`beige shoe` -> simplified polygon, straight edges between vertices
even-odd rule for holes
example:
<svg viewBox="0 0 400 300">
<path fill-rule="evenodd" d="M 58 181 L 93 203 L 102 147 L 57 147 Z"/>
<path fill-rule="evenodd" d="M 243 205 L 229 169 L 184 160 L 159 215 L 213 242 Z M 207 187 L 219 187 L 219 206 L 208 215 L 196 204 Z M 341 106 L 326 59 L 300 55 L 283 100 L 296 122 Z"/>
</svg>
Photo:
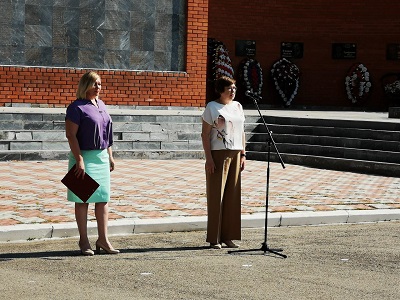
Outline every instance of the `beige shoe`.
<svg viewBox="0 0 400 300">
<path fill-rule="evenodd" d="M 80 252 L 81 250 L 81 255 L 86 256 L 92 256 L 94 255 L 94 251 L 91 249 L 81 249 Z"/>
<path fill-rule="evenodd" d="M 99 254 L 100 254 L 102 248 L 107 254 L 116 254 L 120 253 L 120 251 L 115 249 L 111 246 L 109 247 L 100 243 L 99 241 L 96 241 L 96 253 Z"/>
<path fill-rule="evenodd" d="M 81 255 L 88 256 L 92 256 L 94 255 L 94 251 L 90 248 L 90 245 L 83 247 L 82 247 L 79 242 L 78 244 L 80 249 Z"/>
<path fill-rule="evenodd" d="M 226 240 L 228 241 L 223 241 L 224 245 L 225 243 L 227 247 L 230 248 L 239 248 L 239 246 L 240 245 L 236 244 L 230 240 Z"/>
<path fill-rule="evenodd" d="M 210 243 L 210 248 L 215 249 L 221 249 L 222 248 L 221 244 L 217 243 L 218 244 L 214 244 Z"/>
</svg>

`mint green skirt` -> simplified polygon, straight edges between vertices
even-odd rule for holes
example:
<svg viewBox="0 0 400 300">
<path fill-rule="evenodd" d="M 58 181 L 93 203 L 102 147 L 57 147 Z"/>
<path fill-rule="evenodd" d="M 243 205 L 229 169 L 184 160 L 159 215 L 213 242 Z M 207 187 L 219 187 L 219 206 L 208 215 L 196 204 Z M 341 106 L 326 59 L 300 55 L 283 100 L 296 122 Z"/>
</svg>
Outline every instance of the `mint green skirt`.
<svg viewBox="0 0 400 300">
<path fill-rule="evenodd" d="M 98 182 L 100 186 L 96 190 L 86 203 L 93 203 L 108 202 L 110 199 L 110 170 L 109 155 L 106 148 L 105 150 L 82 150 L 81 153 L 82 154 L 85 166 L 85 172 Z M 68 188 L 67 193 L 67 200 L 72 202 L 83 203 L 83 201 L 72 192 Z M 76 161 L 71 151 L 69 154 L 69 159 L 68 170 L 70 170 L 76 162 Z"/>
</svg>

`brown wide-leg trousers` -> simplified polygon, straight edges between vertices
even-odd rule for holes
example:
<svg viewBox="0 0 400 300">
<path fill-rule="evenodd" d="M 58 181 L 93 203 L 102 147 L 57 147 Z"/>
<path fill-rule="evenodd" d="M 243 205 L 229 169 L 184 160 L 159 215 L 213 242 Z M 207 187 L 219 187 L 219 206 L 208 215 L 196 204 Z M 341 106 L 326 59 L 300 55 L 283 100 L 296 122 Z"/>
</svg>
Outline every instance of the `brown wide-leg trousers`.
<svg viewBox="0 0 400 300">
<path fill-rule="evenodd" d="M 240 150 L 215 150 L 211 153 L 217 170 L 212 174 L 206 173 L 207 209 L 208 213 L 207 234 L 207 242 L 214 244 L 220 243 L 226 240 L 241 240 L 241 182 L 240 159 Z"/>
</svg>

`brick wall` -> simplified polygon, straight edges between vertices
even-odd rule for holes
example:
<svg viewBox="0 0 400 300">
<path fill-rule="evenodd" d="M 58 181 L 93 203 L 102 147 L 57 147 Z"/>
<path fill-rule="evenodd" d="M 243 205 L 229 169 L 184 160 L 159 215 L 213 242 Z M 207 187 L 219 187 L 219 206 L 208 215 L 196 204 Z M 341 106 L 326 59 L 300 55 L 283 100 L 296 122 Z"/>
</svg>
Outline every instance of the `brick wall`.
<svg viewBox="0 0 400 300">
<path fill-rule="evenodd" d="M 256 59 L 260 62 L 264 72 L 263 103 L 278 106 L 282 104 L 277 95 L 270 76 L 270 68 L 275 61 L 280 58 L 280 42 L 304 42 L 304 57 L 293 61 L 301 69 L 301 77 L 299 93 L 292 104 L 297 106 L 353 107 L 380 110 L 385 110 L 391 104 L 384 96 L 380 82 L 381 77 L 388 72 L 400 72 L 400 61 L 386 60 L 386 45 L 390 43 L 400 43 L 400 19 L 398 15 L 400 8 L 400 2 L 392 1 L 373 1 L 369 0 L 339 1 L 313 0 L 309 1 L 287 0 L 283 1 L 261 0 L 244 1 L 240 0 L 209 0 L 209 37 L 222 41 L 228 48 L 235 70 L 243 57 L 235 57 L 235 40 L 256 40 Z M 348 99 L 345 92 L 344 79 L 350 66 L 357 62 L 361 62 L 369 69 L 373 86 L 370 97 L 366 103 L 353 105 Z M 353 60 L 332 60 L 331 55 L 331 43 L 357 43 L 357 58 Z M 239 100 L 245 103 L 249 103 L 247 99 L 239 94 Z"/>
<path fill-rule="evenodd" d="M 109 105 L 169 106 L 204 106 L 206 97 L 206 49 L 207 37 L 221 40 L 230 51 L 234 68 L 238 66 L 243 57 L 235 57 L 235 39 L 249 39 L 256 40 L 257 52 L 256 59 L 261 63 L 264 73 L 263 103 L 278 106 L 282 103 L 278 98 L 269 73 L 270 67 L 280 56 L 280 45 L 282 41 L 304 43 L 304 57 L 294 61 L 302 71 L 299 93 L 292 104 L 299 106 L 318 106 L 353 107 L 382 110 L 392 104 L 384 96 L 379 79 L 388 72 L 400 72 L 400 61 L 387 61 L 385 55 L 387 43 L 400 43 L 400 19 L 397 15 L 400 8 L 400 4 L 395 1 L 383 1 L 377 2 L 372 0 L 336 1 L 316 0 L 312 2 L 291 0 L 282 1 L 262 0 L 245 1 L 241 0 L 188 0 L 187 49 L 187 64 L 186 72 L 111 71 L 103 70 L 98 71 L 103 80 L 102 99 Z M 34 106 L 64 107 L 75 99 L 75 91 L 79 78 L 86 70 L 79 69 L 0 66 L 0 106 L 27 103 Z M 345 95 L 344 78 L 349 67 L 356 62 L 363 62 L 370 71 L 373 87 L 371 96 L 365 104 L 352 105 Z M 357 60 L 332 60 L 331 55 L 331 44 L 335 42 L 346 42 L 357 43 Z M 239 94 L 237 100 L 251 104 L 244 96 Z"/>
<path fill-rule="evenodd" d="M 96 70 L 102 78 L 102 90 L 101 97 L 108 105 L 135 106 L 189 106 L 200 107 L 205 105 L 206 59 L 207 33 L 208 27 L 208 0 L 188 0 L 188 7 L 186 72 L 120 71 Z M 76 89 L 80 76 L 88 70 L 78 69 L 26 67 L 0 66 L 0 106 L 22 105 L 16 103 L 25 103 L 32 106 L 53 107 L 65 107 L 75 99 Z"/>
</svg>

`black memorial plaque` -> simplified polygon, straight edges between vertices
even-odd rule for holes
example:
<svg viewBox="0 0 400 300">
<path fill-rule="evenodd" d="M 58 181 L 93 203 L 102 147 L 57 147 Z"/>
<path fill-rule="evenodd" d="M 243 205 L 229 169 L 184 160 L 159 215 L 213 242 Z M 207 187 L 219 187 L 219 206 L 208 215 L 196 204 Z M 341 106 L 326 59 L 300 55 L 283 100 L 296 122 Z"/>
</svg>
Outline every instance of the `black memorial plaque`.
<svg viewBox="0 0 400 300">
<path fill-rule="evenodd" d="M 281 57 L 284 58 L 291 58 L 298 59 L 303 58 L 303 55 L 304 47 L 303 43 L 295 42 L 282 42 L 281 45 Z"/>
<path fill-rule="evenodd" d="M 387 46 L 386 55 L 386 59 L 389 60 L 400 60 L 400 44 L 388 44 Z"/>
<path fill-rule="evenodd" d="M 356 59 L 357 47 L 355 43 L 333 43 L 332 46 L 332 58 L 335 59 Z"/>
<path fill-rule="evenodd" d="M 254 57 L 256 54 L 256 41 L 252 40 L 236 40 L 235 43 L 235 55 L 237 56 L 241 56 Z"/>
</svg>

